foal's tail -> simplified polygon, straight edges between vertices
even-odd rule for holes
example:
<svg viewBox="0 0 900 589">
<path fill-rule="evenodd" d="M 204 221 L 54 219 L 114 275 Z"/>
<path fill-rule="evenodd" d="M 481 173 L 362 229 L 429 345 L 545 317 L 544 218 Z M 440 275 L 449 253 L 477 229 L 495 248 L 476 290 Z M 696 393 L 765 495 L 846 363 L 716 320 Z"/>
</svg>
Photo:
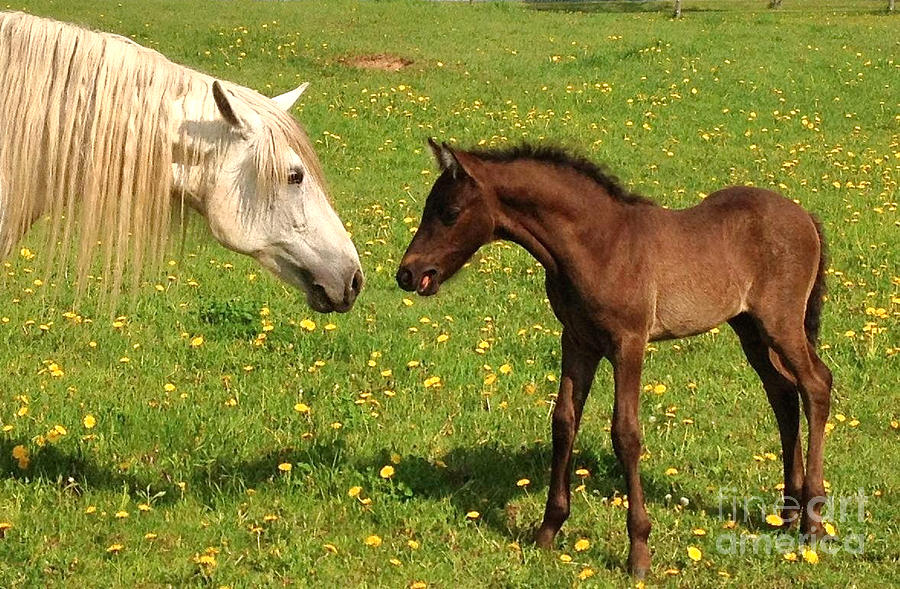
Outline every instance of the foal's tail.
<svg viewBox="0 0 900 589">
<path fill-rule="evenodd" d="M 807 301 L 804 325 L 807 339 L 814 347 L 817 343 L 821 319 L 821 314 L 824 303 L 824 296 L 826 292 L 825 275 L 827 263 L 827 248 L 821 221 L 816 216 L 810 215 L 816 230 L 820 247 L 820 252 L 817 271 L 813 285 Z"/>
</svg>

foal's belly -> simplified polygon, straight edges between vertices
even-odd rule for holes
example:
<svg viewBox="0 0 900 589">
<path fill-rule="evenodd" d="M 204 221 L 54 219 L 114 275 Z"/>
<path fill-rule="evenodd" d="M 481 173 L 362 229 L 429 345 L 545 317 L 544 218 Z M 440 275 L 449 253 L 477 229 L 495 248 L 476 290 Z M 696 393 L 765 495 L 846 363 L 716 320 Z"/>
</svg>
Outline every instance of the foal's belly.
<svg viewBox="0 0 900 589">
<path fill-rule="evenodd" d="M 715 292 L 696 290 L 670 295 L 657 301 L 649 335 L 651 341 L 680 338 L 700 334 L 722 323 L 744 311 L 743 298 L 736 290 L 729 292 Z"/>
</svg>

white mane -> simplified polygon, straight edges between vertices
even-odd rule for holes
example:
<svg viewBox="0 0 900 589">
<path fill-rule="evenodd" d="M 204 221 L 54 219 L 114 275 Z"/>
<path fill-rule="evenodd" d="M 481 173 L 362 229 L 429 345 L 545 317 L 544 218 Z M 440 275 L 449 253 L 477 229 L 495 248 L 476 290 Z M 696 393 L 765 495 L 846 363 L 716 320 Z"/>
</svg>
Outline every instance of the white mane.
<svg viewBox="0 0 900 589">
<path fill-rule="evenodd" d="M 191 127 L 220 119 L 211 93 L 213 78 L 173 63 L 160 54 L 117 35 L 94 32 L 63 23 L 19 13 L 0 13 L 0 257 L 5 257 L 38 217 L 49 215 L 50 221 L 41 255 L 47 260 L 48 270 L 65 268 L 72 241 L 77 236 L 77 276 L 82 278 L 99 258 L 110 292 L 120 290 L 124 268 L 128 269 L 135 287 L 145 261 L 159 262 L 165 249 L 170 225 L 175 175 L 201 170 L 201 175 L 209 174 L 222 146 L 196 138 Z M 286 165 L 275 156 L 289 147 L 302 157 L 307 169 L 323 185 L 318 160 L 308 139 L 291 116 L 277 108 L 269 99 L 249 89 L 226 83 L 224 87 L 259 113 L 264 129 L 253 145 L 263 199 L 272 191 L 264 190 L 287 177 Z"/>
</svg>

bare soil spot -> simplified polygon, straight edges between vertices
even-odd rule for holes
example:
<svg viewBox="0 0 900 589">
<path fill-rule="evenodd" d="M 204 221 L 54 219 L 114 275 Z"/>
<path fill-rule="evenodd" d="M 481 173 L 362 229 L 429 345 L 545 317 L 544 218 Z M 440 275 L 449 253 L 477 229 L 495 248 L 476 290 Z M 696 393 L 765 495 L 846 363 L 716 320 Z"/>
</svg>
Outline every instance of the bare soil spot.
<svg viewBox="0 0 900 589">
<path fill-rule="evenodd" d="M 340 61 L 346 65 L 353 67 L 365 69 L 372 69 L 395 72 L 400 70 L 412 64 L 412 60 L 403 57 L 381 53 L 379 54 L 361 55 L 342 58 Z"/>
</svg>

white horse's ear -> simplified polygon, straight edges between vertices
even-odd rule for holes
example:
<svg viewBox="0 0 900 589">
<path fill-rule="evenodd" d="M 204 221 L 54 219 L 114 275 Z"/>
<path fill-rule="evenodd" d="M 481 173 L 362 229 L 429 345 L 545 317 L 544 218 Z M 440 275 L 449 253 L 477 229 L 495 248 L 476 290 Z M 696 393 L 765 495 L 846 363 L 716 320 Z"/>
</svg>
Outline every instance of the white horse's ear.
<svg viewBox="0 0 900 589">
<path fill-rule="evenodd" d="M 461 170 L 459 162 L 451 149 L 446 143 L 438 144 L 430 137 L 427 140 L 437 164 L 442 171 L 450 171 L 454 179 L 458 176 Z"/>
<path fill-rule="evenodd" d="M 309 82 L 305 82 L 293 90 L 272 98 L 271 99 L 280 109 L 286 112 L 289 112 L 296 102 L 309 86 Z"/>
<path fill-rule="evenodd" d="M 231 126 L 243 132 L 248 132 L 259 126 L 259 116 L 233 94 L 224 88 L 217 79 L 212 86 L 214 100 L 221 115 Z"/>
</svg>

